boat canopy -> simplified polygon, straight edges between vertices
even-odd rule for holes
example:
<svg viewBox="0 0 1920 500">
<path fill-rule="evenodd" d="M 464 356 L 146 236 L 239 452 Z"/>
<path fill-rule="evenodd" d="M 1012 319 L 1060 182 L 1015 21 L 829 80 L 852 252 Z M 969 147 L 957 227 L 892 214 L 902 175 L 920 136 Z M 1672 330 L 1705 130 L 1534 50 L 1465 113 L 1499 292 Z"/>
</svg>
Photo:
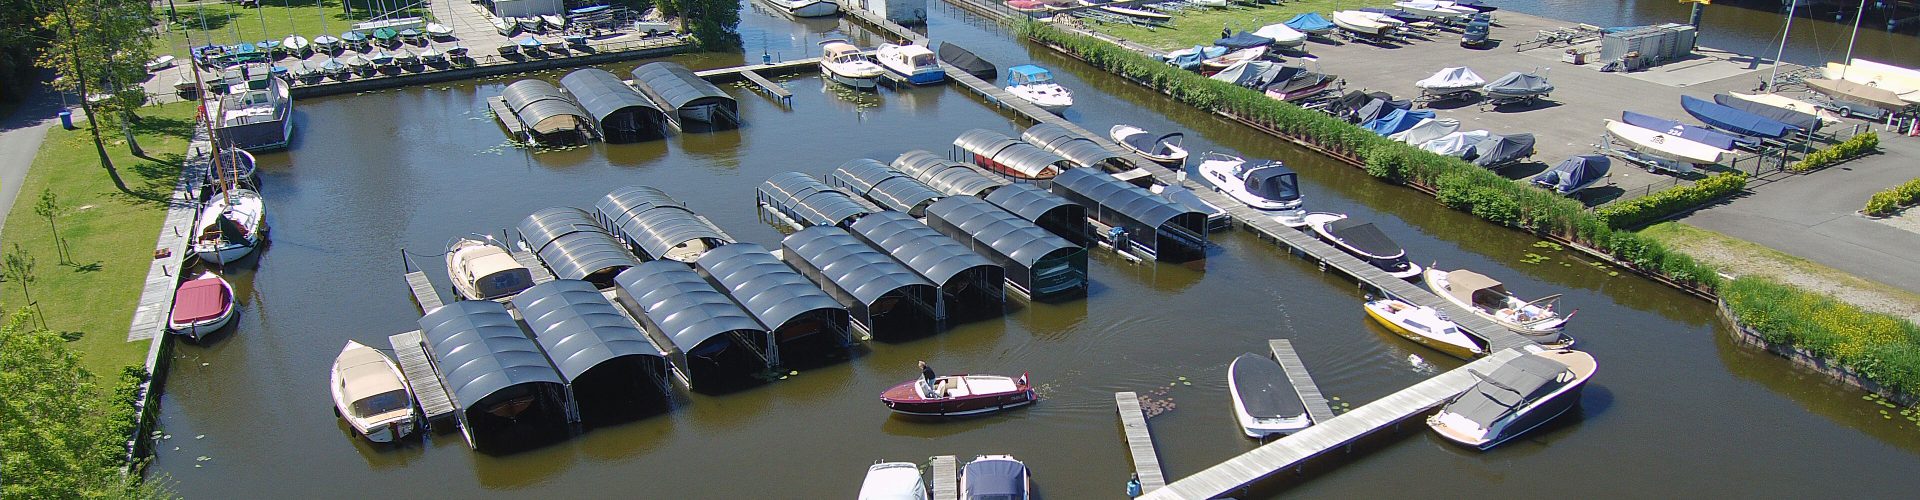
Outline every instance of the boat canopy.
<svg viewBox="0 0 1920 500">
<path fill-rule="evenodd" d="M 790 325 L 816 321 L 826 323 L 826 328 L 845 338 L 849 319 L 846 308 L 761 246 L 750 243 L 736 243 L 717 248 L 706 253 L 695 262 L 696 268 L 725 291 L 761 324 L 778 333 Z"/>
<path fill-rule="evenodd" d="M 543 80 L 527 79 L 509 84 L 502 93 L 502 98 L 509 109 L 536 134 L 545 135 L 591 130 L 594 122 L 587 112 L 563 94 L 558 88 Z"/>
<path fill-rule="evenodd" d="M 1677 121 L 1623 110 L 1621 122 L 1649 130 L 1658 131 L 1722 149 L 1732 150 L 1735 146 L 1737 138 L 1708 128 L 1684 124 Z"/>
<path fill-rule="evenodd" d="M 866 198 L 886 209 L 906 212 L 916 217 L 923 216 L 925 206 L 946 195 L 904 173 L 872 159 L 860 158 L 843 163 L 826 177 L 827 184 Z"/>
<path fill-rule="evenodd" d="M 1740 135 L 1776 139 L 1798 131 L 1797 127 L 1744 111 L 1687 95 L 1682 95 L 1681 100 L 1682 108 L 1690 115 L 1712 127 Z"/>
<path fill-rule="evenodd" d="M 1244 183 L 1243 187 L 1251 194 L 1269 200 L 1284 202 L 1299 199 L 1301 194 L 1298 184 L 1297 173 L 1279 162 L 1269 162 L 1265 164 L 1254 167 L 1242 175 Z"/>
<path fill-rule="evenodd" d="M 800 172 L 785 172 L 771 177 L 755 190 L 759 202 L 803 225 L 831 225 L 836 226 L 850 224 L 855 218 L 879 210 L 854 199 L 851 195 L 831 187 Z"/>
<path fill-rule="evenodd" d="M 532 213 L 517 226 L 523 242 L 531 248 L 559 279 L 583 279 L 603 284 L 609 283 L 613 274 L 639 263 L 639 259 L 628 251 L 627 247 L 601 227 L 588 213 L 573 207 L 552 207 Z"/>
<path fill-rule="evenodd" d="M 1483 90 L 1490 94 L 1505 96 L 1516 96 L 1520 97 L 1544 95 L 1554 90 L 1554 86 L 1543 76 L 1537 74 L 1514 71 L 1484 86 Z"/>
<path fill-rule="evenodd" d="M 1454 413 L 1485 427 L 1547 395 L 1573 379 L 1567 365 L 1536 355 L 1523 355 L 1515 358 L 1495 370 L 1446 407 L 1446 411 Z M 1559 380 L 1565 374 L 1567 381 Z"/>
<path fill-rule="evenodd" d="M 1086 253 L 1084 249 L 984 200 L 966 196 L 953 196 L 936 202 L 928 207 L 926 224 L 939 232 L 966 244 L 976 252 L 986 256 L 1006 269 L 1007 281 L 1030 295 L 1043 295 L 1035 288 L 1040 281 L 1059 280 L 1069 282 L 1071 287 L 1084 290 L 1086 277 Z M 1040 275 L 1041 268 L 1050 268 L 1063 265 L 1066 276 Z"/>
<path fill-rule="evenodd" d="M 455 301 L 425 314 L 418 322 L 427 345 L 435 360 L 434 365 L 449 389 L 456 405 L 464 411 L 478 409 L 490 402 L 489 397 L 511 387 L 523 385 L 550 385 L 555 392 L 565 384 L 564 380 L 535 342 L 529 339 L 503 304 L 491 301 Z"/>
<path fill-rule="evenodd" d="M 1026 467 L 1020 462 L 1008 459 L 987 459 L 973 461 L 965 465 L 963 474 L 969 496 L 978 499 L 994 499 L 1001 498 L 1010 499 L 1025 498 L 1027 494 Z"/>
<path fill-rule="evenodd" d="M 1157 196 L 1145 189 L 1119 180 L 1108 174 L 1088 169 L 1073 169 L 1062 173 L 1055 178 L 1050 190 L 1067 199 L 1094 210 L 1093 218 L 1110 226 L 1123 228 L 1129 233 L 1133 245 L 1142 247 L 1158 259 L 1178 262 L 1204 258 L 1207 214 L 1189 209 Z"/>
<path fill-rule="evenodd" d="M 636 67 L 631 73 L 634 78 L 634 85 L 665 110 L 669 109 L 684 112 L 692 108 L 711 106 L 720 107 L 729 116 L 737 114 L 737 103 L 733 97 L 684 66 L 673 62 L 652 62 Z"/>
<path fill-rule="evenodd" d="M 1607 175 L 1612 160 L 1602 155 L 1579 155 L 1568 158 L 1549 170 L 1535 177 L 1534 183 L 1560 194 L 1569 194 L 1588 184 Z M 1453 273 L 1449 273 L 1449 282 L 1453 284 Z"/>
<path fill-rule="evenodd" d="M 996 187 L 1008 184 L 1008 181 L 997 176 L 988 176 L 970 166 L 945 159 L 925 150 L 911 150 L 894 159 L 892 166 L 904 173 L 911 175 L 937 190 L 952 196 L 978 196 Z"/>
<path fill-rule="evenodd" d="M 1902 110 L 1909 104 L 1892 91 L 1847 80 L 1811 79 L 1802 80 L 1809 87 L 1821 93 L 1837 99 L 1850 100 L 1873 106 L 1889 111 L 1897 112 Z"/>
<path fill-rule="evenodd" d="M 533 284 L 531 272 L 505 250 L 490 243 L 470 252 L 470 257 L 462 261 L 467 275 L 473 277 L 473 286 L 481 297 L 500 297 L 513 294 L 525 289 Z"/>
<path fill-rule="evenodd" d="M 996 77 L 997 71 L 995 65 L 979 57 L 970 51 L 956 45 L 944 41 L 939 45 L 938 52 L 939 59 L 969 74 L 981 79 L 990 80 Z"/>
<path fill-rule="evenodd" d="M 1418 145 L 1433 140 L 1441 138 L 1458 131 L 1461 125 L 1457 119 L 1445 118 L 1428 118 L 1405 130 L 1389 135 L 1389 139 L 1405 143 Z"/>
<path fill-rule="evenodd" d="M 1231 365 L 1237 393 L 1233 396 L 1240 400 L 1248 415 L 1257 418 L 1282 418 L 1297 417 L 1306 413 L 1306 408 L 1279 364 L 1265 356 L 1251 353 L 1242 353 Z"/>
<path fill-rule="evenodd" d="M 1504 303 L 1508 293 L 1501 282 L 1485 275 L 1465 270 L 1455 270 L 1446 273 L 1447 285 L 1444 292 L 1461 302 L 1469 304 Z M 1589 157 L 1605 160 L 1605 156 L 1591 155 L 1576 156 L 1561 164 L 1565 165 Z M 1484 298 L 1483 295 L 1492 295 Z"/>
<path fill-rule="evenodd" d="M 666 338 L 675 348 L 676 365 L 685 369 L 688 353 L 700 353 L 721 349 L 735 341 L 745 342 L 751 348 L 764 354 L 772 342 L 771 334 L 742 308 L 685 264 L 672 261 L 657 260 L 647 262 L 623 272 L 616 277 L 622 299 L 638 309 L 635 315 L 643 327 L 655 335 Z"/>
<path fill-rule="evenodd" d="M 995 189 L 986 195 L 985 200 L 1005 210 L 1031 222 L 1056 235 L 1083 246 L 1090 242 L 1086 232 L 1086 213 L 1084 207 L 1058 195 L 1030 184 L 1012 184 Z"/>
<path fill-rule="evenodd" d="M 1434 118 L 1436 114 L 1431 110 L 1420 110 L 1416 111 L 1404 109 L 1394 109 L 1378 119 L 1367 123 L 1362 127 L 1383 136 L 1387 136 L 1410 129 L 1422 121 Z"/>
<path fill-rule="evenodd" d="M 991 295 L 999 296 L 1005 272 L 1000 266 L 972 251 L 965 245 L 902 213 L 889 211 L 877 213 L 863 218 L 851 227 L 853 234 L 874 247 L 882 249 L 923 277 L 937 284 L 944 290 L 955 290 L 968 283 L 982 283 L 989 286 Z"/>
<path fill-rule="evenodd" d="M 601 222 L 615 231 L 630 245 L 637 247 L 649 257 L 655 259 L 668 258 L 668 254 L 693 242 L 698 242 L 708 249 L 733 242 L 732 238 L 659 189 L 649 186 L 629 186 L 614 190 L 602 198 L 595 206 Z"/>
<path fill-rule="evenodd" d="M 1468 67 L 1450 67 L 1440 70 L 1428 78 L 1420 80 L 1415 83 L 1416 87 L 1424 89 L 1450 90 L 1476 88 L 1488 83 Z"/>
<path fill-rule="evenodd" d="M 1810 109 L 1804 112 L 1746 99 L 1731 94 L 1714 94 L 1714 103 L 1760 116 L 1804 130 L 1817 132 L 1822 124 L 1822 120 Z"/>
<path fill-rule="evenodd" d="M 1041 83 L 1050 83 L 1054 80 L 1049 70 L 1039 66 L 1023 64 L 1010 67 L 1007 81 L 1007 85 L 1021 85 Z"/>
<path fill-rule="evenodd" d="M 1532 155 L 1536 141 L 1532 134 L 1520 133 L 1516 134 L 1492 136 L 1475 144 L 1470 160 L 1473 164 L 1484 167 L 1498 167 Z"/>
<path fill-rule="evenodd" d="M 1239 50 L 1257 47 L 1264 47 L 1273 44 L 1275 40 L 1271 38 L 1254 34 L 1243 30 L 1233 35 L 1217 39 L 1212 43 L 1215 45 L 1225 47 L 1231 50 Z"/>
<path fill-rule="evenodd" d="M 1065 158 L 1082 167 L 1109 169 L 1130 169 L 1135 167 L 1123 157 L 1100 145 L 1092 140 L 1070 131 L 1059 125 L 1050 123 L 1042 123 L 1030 127 L 1022 133 L 1022 139 L 1047 151 Z"/>
<path fill-rule="evenodd" d="M 609 142 L 630 142 L 661 135 L 665 125 L 665 114 L 654 104 L 611 72 L 595 68 L 588 68 L 572 72 L 561 78 L 560 84 L 596 121 L 602 133 Z"/>
<path fill-rule="evenodd" d="M 845 306 L 856 322 L 873 332 L 877 318 L 892 311 L 915 317 L 906 323 L 888 322 L 893 326 L 912 332 L 931 332 L 936 326 L 935 304 L 939 299 L 939 291 L 934 284 L 886 254 L 869 246 L 841 227 L 815 226 L 793 233 L 782 240 L 782 259 Z M 889 303 L 888 299 L 904 300 L 905 304 Z M 925 314 L 916 315 L 911 313 L 914 308 Z"/>
<path fill-rule="evenodd" d="M 1333 30 L 1337 27 L 1330 21 L 1316 12 L 1310 12 L 1297 15 L 1287 21 L 1283 24 L 1293 29 L 1308 33 L 1323 33 Z"/>
<path fill-rule="evenodd" d="M 1404 249 L 1371 222 L 1364 222 L 1351 217 L 1334 220 L 1328 224 L 1328 232 L 1340 239 L 1342 243 L 1354 249 L 1378 258 L 1397 258 L 1404 255 Z"/>
<path fill-rule="evenodd" d="M 1174 151 L 1170 146 L 1179 144 L 1184 138 L 1184 133 L 1175 132 L 1156 136 L 1144 131 L 1121 138 L 1126 145 L 1136 150 L 1145 152 L 1149 154 L 1163 156 L 1171 155 Z"/>
<path fill-rule="evenodd" d="M 664 353 L 647 340 L 644 334 L 592 284 L 584 281 L 562 279 L 536 285 L 515 296 L 511 301 L 534 335 L 535 339 L 569 385 L 578 384 L 598 370 L 616 374 L 598 378 L 649 376 L 664 393 L 669 367 Z"/>
<path fill-rule="evenodd" d="M 983 129 L 971 129 L 958 136 L 953 143 L 956 148 L 966 153 L 975 164 L 991 169 L 1017 173 L 1028 178 L 1046 178 L 1051 171 L 1071 168 L 1071 162 L 1066 159 L 1026 142 L 1017 140 L 1000 133 Z"/>
</svg>

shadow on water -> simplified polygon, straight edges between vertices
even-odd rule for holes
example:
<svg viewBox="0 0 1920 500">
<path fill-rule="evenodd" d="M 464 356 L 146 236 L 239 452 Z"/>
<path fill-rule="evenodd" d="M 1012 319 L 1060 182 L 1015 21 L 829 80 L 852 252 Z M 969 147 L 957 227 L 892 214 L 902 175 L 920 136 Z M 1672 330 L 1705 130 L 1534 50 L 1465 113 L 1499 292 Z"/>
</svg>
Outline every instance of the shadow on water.
<svg viewBox="0 0 1920 500">
<path fill-rule="evenodd" d="M 1713 330 L 1715 350 L 1723 367 L 1738 378 L 1756 383 L 1775 393 L 1783 395 L 1805 410 L 1842 423 L 1855 430 L 1872 436 L 1881 441 L 1908 451 L 1920 451 L 1920 425 L 1905 420 L 1897 406 L 1890 408 L 1866 399 L 1867 392 L 1840 383 L 1827 376 L 1789 362 L 1761 348 L 1741 344 L 1731 338 L 1731 328 L 1717 320 Z"/>
</svg>

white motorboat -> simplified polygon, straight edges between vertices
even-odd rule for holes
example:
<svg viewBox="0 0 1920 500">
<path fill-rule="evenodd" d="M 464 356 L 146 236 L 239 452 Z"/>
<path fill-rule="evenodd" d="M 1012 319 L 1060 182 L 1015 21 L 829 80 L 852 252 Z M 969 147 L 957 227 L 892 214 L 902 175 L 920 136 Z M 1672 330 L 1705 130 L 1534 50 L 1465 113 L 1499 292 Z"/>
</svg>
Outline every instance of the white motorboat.
<svg viewBox="0 0 1920 500">
<path fill-rule="evenodd" d="M 1070 107 L 1073 102 L 1071 91 L 1058 84 L 1048 70 L 1039 66 L 1022 64 L 1008 68 L 1005 90 L 1017 97 L 1030 102 L 1046 111 L 1059 113 Z"/>
<path fill-rule="evenodd" d="M 1114 142 L 1131 151 L 1157 163 L 1172 166 L 1182 165 L 1190 154 L 1182 145 L 1184 134 L 1177 132 L 1156 136 L 1143 129 L 1129 125 L 1120 124 L 1110 128 L 1109 136 Z"/>
<path fill-rule="evenodd" d="M 145 65 L 146 72 L 154 72 L 174 65 L 176 58 L 172 55 L 160 55 L 149 61 Z"/>
<path fill-rule="evenodd" d="M 214 196 L 200 214 L 193 249 L 196 255 L 203 261 L 214 264 L 225 264 L 246 256 L 266 240 L 267 226 L 265 220 L 264 199 L 256 192 L 249 189 L 232 189 Z"/>
<path fill-rule="evenodd" d="M 1202 160 L 1197 168 L 1203 178 L 1218 191 L 1271 216 L 1279 223 L 1296 228 L 1305 225 L 1304 199 L 1299 188 L 1297 174 L 1278 160 L 1250 163 L 1245 159 L 1217 153 L 1208 153 Z"/>
<path fill-rule="evenodd" d="M 1311 213 L 1305 216 L 1305 224 L 1324 240 L 1384 271 L 1395 278 L 1408 279 L 1419 276 L 1424 268 L 1409 261 L 1403 248 L 1370 222 L 1362 222 L 1342 214 L 1320 213 Z"/>
<path fill-rule="evenodd" d="M 1445 271 L 1431 268 L 1424 273 L 1425 284 L 1440 297 L 1521 334 L 1536 337 L 1560 337 L 1573 313 L 1562 316 L 1553 309 L 1562 295 L 1556 294 L 1529 301 L 1519 298 L 1506 289 L 1502 283 L 1484 275 L 1465 270 Z"/>
<path fill-rule="evenodd" d="M 396 363 L 380 351 L 350 339 L 337 357 L 331 370 L 330 389 L 337 412 L 356 432 L 372 442 L 381 443 L 393 442 L 412 433 L 417 426 L 412 395 Z"/>
<path fill-rule="evenodd" d="M 1662 158 L 1693 164 L 1711 164 L 1720 163 L 1733 155 L 1731 151 L 1657 131 L 1642 128 L 1609 119 L 1605 123 L 1605 130 L 1608 136 L 1623 141 L 1638 151 Z"/>
<path fill-rule="evenodd" d="M 1465 20 L 1466 17 L 1479 11 L 1471 8 L 1455 6 L 1453 2 L 1447 1 L 1419 0 L 1408 0 L 1394 3 L 1392 5 L 1406 12 L 1431 19 L 1450 21 Z"/>
<path fill-rule="evenodd" d="M 940 65 L 937 56 L 924 46 L 912 45 L 882 44 L 876 50 L 875 59 L 881 67 L 903 78 L 915 85 L 927 85 L 941 82 L 946 78 L 944 70 Z"/>
<path fill-rule="evenodd" d="M 290 35 L 282 40 L 282 46 L 285 51 L 298 57 L 303 57 L 308 54 L 311 48 L 311 43 L 307 38 L 297 35 Z"/>
<path fill-rule="evenodd" d="M 1352 10 L 1334 12 L 1330 20 L 1340 28 L 1357 34 L 1369 36 L 1382 36 L 1390 33 L 1406 23 L 1382 14 Z"/>
<path fill-rule="evenodd" d="M 1256 60 L 1265 55 L 1267 48 L 1266 46 L 1248 48 L 1230 52 L 1219 56 L 1202 61 L 1202 73 L 1213 74 L 1239 63 Z"/>
<path fill-rule="evenodd" d="M 431 22 L 426 24 L 425 29 L 426 33 L 431 37 L 437 39 L 444 39 L 453 36 L 453 30 L 448 26 L 438 23 Z"/>
<path fill-rule="evenodd" d="M 446 263 L 450 279 L 461 298 L 468 300 L 491 300 L 511 296 L 534 285 L 530 270 L 513 258 L 507 249 L 490 238 L 481 236 L 456 238 L 449 246 L 446 256 Z"/>
<path fill-rule="evenodd" d="M 885 70 L 870 60 L 865 52 L 844 40 L 834 39 L 820 42 L 822 54 L 819 64 L 822 72 L 826 74 L 830 80 L 860 90 L 877 90 L 877 80 Z"/>
<path fill-rule="evenodd" d="M 839 13 L 839 5 L 831 0 L 766 0 L 771 4 L 794 17 L 801 18 L 806 18 L 830 16 Z"/>
<path fill-rule="evenodd" d="M 1031 496 L 1031 481 L 1025 464 L 1009 455 L 983 455 L 977 457 L 963 467 L 961 472 L 960 497 L 971 500 L 1028 500 Z"/>
<path fill-rule="evenodd" d="M 928 500 L 930 496 L 917 464 L 908 462 L 886 462 L 882 461 L 870 466 L 857 496 L 858 500 Z"/>
<path fill-rule="evenodd" d="M 1427 424 L 1445 439 L 1484 451 L 1533 429 L 1566 412 L 1579 402 L 1583 386 L 1597 370 L 1597 363 L 1591 355 L 1568 349 L 1535 352 L 1518 357 L 1488 374 L 1472 373 L 1480 379 L 1478 383 L 1446 404 L 1439 412 L 1427 419 Z"/>
<path fill-rule="evenodd" d="M 1228 381 L 1236 421 L 1246 436 L 1256 438 L 1290 434 L 1306 428 L 1313 423 L 1307 413 L 1305 405 L 1278 363 L 1264 356 L 1247 353 L 1237 357 L 1229 366 Z"/>
<path fill-rule="evenodd" d="M 168 331 L 185 336 L 192 341 L 197 342 L 226 326 L 236 314 L 236 301 L 231 284 L 218 275 L 210 271 L 203 271 L 194 279 L 180 283 L 176 289 L 172 310 L 169 314 Z"/>
<path fill-rule="evenodd" d="M 1485 353 L 1485 349 L 1480 346 L 1442 313 L 1430 307 L 1416 306 L 1396 299 L 1384 298 L 1367 302 L 1363 306 L 1369 316 L 1399 336 L 1458 358 L 1472 359 Z"/>
</svg>

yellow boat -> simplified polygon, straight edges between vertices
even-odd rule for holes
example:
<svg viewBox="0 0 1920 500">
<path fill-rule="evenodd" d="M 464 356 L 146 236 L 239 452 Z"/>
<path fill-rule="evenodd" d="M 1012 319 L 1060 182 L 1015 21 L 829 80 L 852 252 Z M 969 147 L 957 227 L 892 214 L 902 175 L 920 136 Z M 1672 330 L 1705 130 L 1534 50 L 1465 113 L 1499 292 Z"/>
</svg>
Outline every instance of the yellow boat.
<svg viewBox="0 0 1920 500">
<path fill-rule="evenodd" d="M 1484 349 L 1442 314 L 1430 307 L 1419 307 L 1391 298 L 1365 302 L 1364 307 L 1370 317 L 1382 324 L 1399 336 L 1453 356 L 1465 359 L 1472 359 L 1485 353 Z"/>
</svg>

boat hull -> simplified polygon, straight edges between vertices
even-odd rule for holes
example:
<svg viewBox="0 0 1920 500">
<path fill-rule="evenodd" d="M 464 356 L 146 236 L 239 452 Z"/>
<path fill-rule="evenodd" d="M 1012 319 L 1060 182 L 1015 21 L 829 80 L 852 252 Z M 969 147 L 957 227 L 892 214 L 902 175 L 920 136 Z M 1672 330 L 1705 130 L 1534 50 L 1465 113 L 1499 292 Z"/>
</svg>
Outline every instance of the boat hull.
<svg viewBox="0 0 1920 500">
<path fill-rule="evenodd" d="M 779 7 L 794 17 L 806 18 L 830 16 L 839 13 L 839 5 L 833 2 L 823 1 L 817 1 L 796 5 L 788 3 Z M 776 2 L 777 5 L 783 2 Z"/>
<path fill-rule="evenodd" d="M 1027 406 L 1037 401 L 1037 396 L 1029 385 L 1022 380 L 1015 383 L 1013 389 L 1008 391 L 988 392 L 948 398 L 927 398 L 922 396 L 918 387 L 923 381 L 916 379 L 895 386 L 883 392 L 880 399 L 895 413 L 907 415 L 935 417 L 958 417 L 987 414 Z M 951 378 L 968 377 L 960 374 Z"/>
<path fill-rule="evenodd" d="M 1487 451 L 1543 425 L 1564 414 L 1579 403 L 1586 379 L 1582 379 L 1569 389 L 1543 401 L 1534 404 L 1492 438 L 1484 441 L 1475 441 L 1463 440 L 1444 432 L 1437 433 L 1444 438 L 1459 445 L 1476 449 L 1480 451 Z"/>
<path fill-rule="evenodd" d="M 191 341 L 198 342 L 227 326 L 237 314 L 237 308 L 230 303 L 225 312 L 219 317 L 204 321 L 188 323 L 175 323 L 169 320 L 168 331 L 186 337 Z"/>
<path fill-rule="evenodd" d="M 873 77 L 852 76 L 834 72 L 828 70 L 823 66 L 823 71 L 828 75 L 829 79 L 837 83 L 860 90 L 873 90 L 877 89 L 877 78 Z"/>
<path fill-rule="evenodd" d="M 1368 304 L 1365 309 L 1369 317 L 1399 336 L 1408 340 L 1457 358 L 1470 360 L 1481 354 L 1476 350 L 1415 333 L 1389 318 L 1376 309 L 1372 304 Z"/>
</svg>

